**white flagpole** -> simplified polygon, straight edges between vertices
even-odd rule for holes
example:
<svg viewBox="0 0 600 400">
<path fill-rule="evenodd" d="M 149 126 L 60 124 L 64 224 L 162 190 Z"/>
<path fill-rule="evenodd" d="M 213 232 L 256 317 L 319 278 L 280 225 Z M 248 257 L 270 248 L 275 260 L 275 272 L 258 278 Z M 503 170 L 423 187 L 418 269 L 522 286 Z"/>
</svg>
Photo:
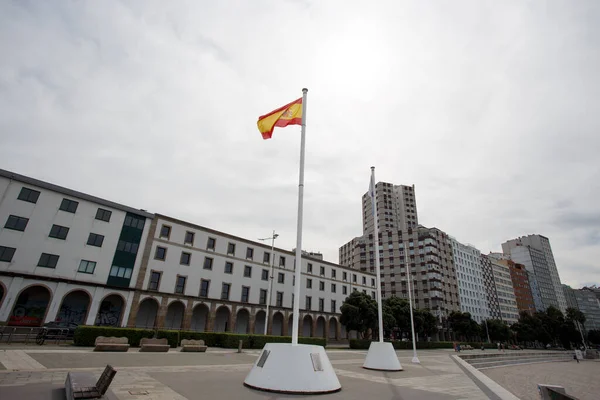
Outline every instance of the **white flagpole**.
<svg viewBox="0 0 600 400">
<path fill-rule="evenodd" d="M 382 304 L 380 269 L 379 244 L 379 231 L 377 219 L 377 207 L 375 191 L 375 168 L 374 166 L 370 168 L 372 173 L 371 180 L 371 185 L 370 190 L 374 191 L 371 198 L 374 223 L 374 236 L 376 276 L 377 292 L 378 313 L 379 335 L 379 342 L 384 342 L 383 333 Z"/>
<path fill-rule="evenodd" d="M 302 260 L 301 262 L 302 248 L 302 232 L 303 210 L 304 173 L 305 149 L 306 112 L 307 106 L 307 95 L 308 89 L 303 88 L 301 132 L 300 166 L 299 177 L 298 202 L 297 231 L 297 237 L 295 263 L 295 285 L 294 292 L 292 345 L 298 345 L 299 315 L 299 304 L 300 298 L 301 276 Z"/>
<path fill-rule="evenodd" d="M 411 286 L 412 276 L 409 270 L 408 263 L 407 264 L 407 278 L 408 282 L 409 304 L 410 311 L 411 327 L 412 334 L 413 350 L 413 354 L 412 363 L 419 364 L 421 363 L 417 356 L 416 345 L 416 341 L 414 325 L 413 312 L 412 299 Z"/>
</svg>

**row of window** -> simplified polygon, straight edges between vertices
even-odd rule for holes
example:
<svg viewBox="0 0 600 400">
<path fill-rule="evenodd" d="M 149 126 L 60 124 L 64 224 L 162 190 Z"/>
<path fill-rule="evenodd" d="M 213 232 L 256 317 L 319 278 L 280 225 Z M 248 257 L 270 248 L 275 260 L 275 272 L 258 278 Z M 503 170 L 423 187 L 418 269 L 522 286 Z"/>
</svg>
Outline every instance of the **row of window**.
<svg viewBox="0 0 600 400">
<path fill-rule="evenodd" d="M 24 187 L 23 186 L 17 198 L 20 200 L 36 204 L 41 193 L 42 192 L 35 190 Z M 76 213 L 77 207 L 78 209 L 79 202 L 71 199 L 63 198 L 59 210 L 71 213 Z M 112 211 L 107 210 L 100 208 L 98 208 L 95 219 L 107 222 L 110 222 Z"/>
<path fill-rule="evenodd" d="M 11 214 L 5 224 L 4 228 L 9 229 L 20 231 L 24 231 L 28 223 L 28 218 L 19 217 Z M 49 237 L 58 239 L 62 240 L 66 240 L 67 236 L 69 232 L 69 228 L 62 226 L 53 224 L 49 233 Z M 88 245 L 99 247 L 102 247 L 104 237 L 105 236 L 93 233 L 90 233 L 88 237 L 87 244 Z"/>
<path fill-rule="evenodd" d="M 58 255 L 46 253 L 42 253 L 37 264 L 38 267 L 50 268 L 55 269 L 57 265 L 60 256 Z M 0 246 L 0 261 L 7 262 L 11 262 L 14 255 L 16 251 L 16 248 L 8 247 L 4 246 Z M 78 268 L 78 272 L 93 274 L 96 266 L 96 262 L 87 260 L 81 260 Z"/>
<path fill-rule="evenodd" d="M 167 253 L 168 249 L 166 247 L 156 246 L 154 258 L 161 261 L 166 261 Z M 180 257 L 180 265 L 190 266 L 192 254 L 189 252 L 182 251 Z M 211 257 L 205 256 L 203 265 L 203 269 L 212 270 L 214 259 Z M 225 264 L 225 273 L 233 274 L 233 263 L 228 261 Z M 246 265 L 244 268 L 244 277 L 251 277 L 251 266 Z M 310 263 L 307 264 L 307 273 L 313 274 L 313 265 Z M 331 279 L 337 279 L 337 272 L 335 269 L 331 269 Z M 344 270 L 342 273 L 342 280 L 347 281 L 348 277 L 348 273 Z M 325 276 L 325 267 L 320 265 L 320 275 Z M 367 285 L 367 279 L 364 275 L 362 278 L 363 285 Z M 353 282 L 357 283 L 357 274 L 353 274 Z M 375 287 L 375 279 L 371 278 L 371 285 Z M 279 276 L 283 277 L 284 273 L 279 273 Z M 283 266 L 285 265 L 285 258 L 281 257 L 284 261 Z M 284 283 L 282 280 L 278 283 Z"/>
</svg>

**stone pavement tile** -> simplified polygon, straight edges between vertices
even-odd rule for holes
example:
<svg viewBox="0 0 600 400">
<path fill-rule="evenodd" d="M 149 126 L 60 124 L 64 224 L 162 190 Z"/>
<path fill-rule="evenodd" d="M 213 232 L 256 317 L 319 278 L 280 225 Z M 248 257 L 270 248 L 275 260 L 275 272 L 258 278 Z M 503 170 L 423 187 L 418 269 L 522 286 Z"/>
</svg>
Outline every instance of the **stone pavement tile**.
<svg viewBox="0 0 600 400">
<path fill-rule="evenodd" d="M 149 375 L 164 384 L 172 388 L 188 399 L 196 399 L 201 392 L 203 398 L 259 400 L 257 399 L 267 399 L 271 400 L 293 398 L 315 398 L 314 396 L 290 395 L 272 393 L 255 390 L 243 386 L 243 381 L 247 375 L 247 371 L 232 372 L 224 374 L 208 371 L 200 375 L 192 376 L 188 374 L 158 373 L 150 373 Z M 379 384 L 343 377 L 339 377 L 342 388 L 340 392 L 318 396 L 319 399 L 336 400 L 391 399 L 430 400 L 456 400 L 458 397 L 418 390 L 407 387 L 400 387 L 386 382 Z"/>
<path fill-rule="evenodd" d="M 23 386 L 4 386 L 0 387 L 0 399 L 4 399 L 11 400 L 15 399 L 26 400 L 64 400 L 65 398 L 64 382 L 61 384 L 50 384 L 46 383 L 30 384 Z M 109 390 L 102 399 L 104 400 L 120 400 Z"/>
<path fill-rule="evenodd" d="M 32 370 L 45 369 L 45 367 L 30 356 L 26 352 L 22 350 L 5 350 L 0 352 L 0 363 L 8 370 Z"/>
<path fill-rule="evenodd" d="M 600 362 L 584 361 L 578 364 L 574 361 L 545 363 L 541 364 L 518 365 L 482 370 L 483 373 L 511 392 L 522 400 L 539 400 L 539 395 L 537 388 L 537 383 L 556 385 L 564 387 L 568 394 L 572 395 L 581 400 L 598 400 L 600 396 Z"/>
</svg>

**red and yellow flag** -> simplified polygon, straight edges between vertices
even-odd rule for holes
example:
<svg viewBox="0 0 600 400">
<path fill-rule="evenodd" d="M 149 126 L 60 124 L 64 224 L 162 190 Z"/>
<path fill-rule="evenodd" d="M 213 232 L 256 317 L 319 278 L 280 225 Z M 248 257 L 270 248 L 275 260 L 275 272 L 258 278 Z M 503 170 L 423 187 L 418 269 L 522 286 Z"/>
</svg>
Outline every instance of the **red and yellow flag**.
<svg viewBox="0 0 600 400">
<path fill-rule="evenodd" d="M 302 97 L 265 115 L 259 117 L 257 124 L 258 128 L 262 135 L 263 139 L 270 139 L 273 133 L 274 127 L 285 127 L 289 125 L 301 125 L 302 121 Z"/>
</svg>

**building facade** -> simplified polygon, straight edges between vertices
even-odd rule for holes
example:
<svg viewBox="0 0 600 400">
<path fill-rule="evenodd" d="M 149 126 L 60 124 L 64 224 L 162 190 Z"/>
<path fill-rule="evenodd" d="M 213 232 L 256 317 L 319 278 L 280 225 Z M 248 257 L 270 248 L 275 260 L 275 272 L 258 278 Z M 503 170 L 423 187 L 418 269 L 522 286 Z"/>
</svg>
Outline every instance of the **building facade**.
<svg viewBox="0 0 600 400">
<path fill-rule="evenodd" d="M 531 288 L 529 284 L 528 274 L 524 265 L 513 262 L 509 260 L 508 264 L 512 283 L 519 313 L 526 312 L 531 315 L 536 311 Z"/>
<path fill-rule="evenodd" d="M 557 268 L 550 245 L 549 239 L 541 235 L 529 235 L 509 240 L 502 244 L 503 253 L 510 256 L 513 261 L 525 265 L 526 269 L 533 274 L 536 285 L 541 297 L 541 304 L 536 304 L 536 308 L 541 312 L 550 306 L 553 306 L 559 309 L 564 313 L 566 311 L 567 305 Z M 536 301 L 535 294 L 534 295 L 534 301 Z"/>
<path fill-rule="evenodd" d="M 487 255 L 481 254 L 480 259 L 480 263 L 482 270 L 482 275 L 489 315 L 491 319 L 502 319 L 496 286 L 494 278 L 494 272 L 491 260 Z"/>
<path fill-rule="evenodd" d="M 586 320 L 584 324 L 586 330 L 600 330 L 600 303 L 593 290 L 586 287 L 573 290 L 576 300 L 578 308 L 585 316 Z"/>
<path fill-rule="evenodd" d="M 506 322 L 510 325 L 518 321 L 519 317 L 519 309 L 518 309 L 509 266 L 513 262 L 501 253 L 490 253 L 488 257 L 490 261 L 492 269 L 493 280 L 495 287 L 495 292 L 498 298 L 500 313 L 500 319 Z"/>
<path fill-rule="evenodd" d="M 567 306 L 568 308 L 572 308 L 579 309 L 575 295 L 574 289 L 573 289 L 568 285 L 564 284 L 562 285 L 566 303 L 567 301 Z"/>
<path fill-rule="evenodd" d="M 460 306 L 462 312 L 469 312 L 475 321 L 479 323 L 491 317 L 488 308 L 488 307 L 481 262 L 481 252 L 473 246 L 460 243 L 454 238 L 449 238 L 452 244 L 453 254 L 459 292 Z"/>
<path fill-rule="evenodd" d="M 445 338 L 448 333 L 446 319 L 450 312 L 460 310 L 460 304 L 451 242 L 447 234 L 436 228 L 426 228 L 418 225 L 418 218 L 414 186 L 396 185 L 390 183 L 380 182 L 375 185 L 375 194 L 379 232 L 379 248 L 375 250 L 374 231 L 374 223 L 370 198 L 366 192 L 362 197 L 363 236 L 354 238 L 339 248 L 340 264 L 355 270 L 374 273 L 375 269 L 375 257 L 379 255 L 381 271 L 382 297 L 396 296 L 408 300 L 408 279 L 412 278 L 411 285 L 415 308 L 430 310 L 439 320 L 440 337 Z"/>
<path fill-rule="evenodd" d="M 51 321 L 64 321 L 89 325 L 142 327 L 252 333 L 263 333 L 266 320 L 269 333 L 276 335 L 291 334 L 295 259 L 293 252 L 275 248 L 274 259 L 269 246 L 159 214 L 153 214 L 7 171 L 0 171 L 0 324 L 38 326 Z M 300 302 L 300 335 L 339 338 L 346 337 L 345 329 L 339 322 L 340 308 L 347 295 L 356 289 L 375 297 L 375 277 L 372 273 L 355 270 L 322 260 L 317 257 L 302 257 L 302 298 Z M 271 308 L 266 316 L 267 301 Z M 271 273 L 271 258 L 275 264 Z"/>
</svg>

